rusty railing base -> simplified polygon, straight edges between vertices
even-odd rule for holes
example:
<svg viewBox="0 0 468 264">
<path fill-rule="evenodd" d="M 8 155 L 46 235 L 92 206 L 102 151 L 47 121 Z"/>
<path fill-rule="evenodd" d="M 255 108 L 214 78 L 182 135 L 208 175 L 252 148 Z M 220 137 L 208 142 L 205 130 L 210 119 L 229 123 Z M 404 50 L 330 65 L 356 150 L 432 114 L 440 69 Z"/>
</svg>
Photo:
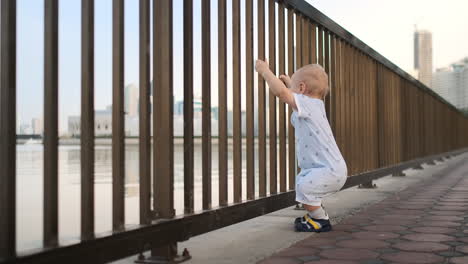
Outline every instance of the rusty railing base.
<svg viewBox="0 0 468 264">
<path fill-rule="evenodd" d="M 302 205 L 304 204 L 299 203 L 298 202 L 294 208 L 294 210 L 305 210 L 304 206 Z"/>
<path fill-rule="evenodd" d="M 400 172 L 396 172 L 391 175 L 394 177 L 403 177 L 408 176 L 402 171 L 398 171 Z M 414 168 L 416 168 L 415 166 Z"/>
<path fill-rule="evenodd" d="M 370 182 L 366 182 L 361 184 L 359 184 L 358 188 L 361 189 L 371 189 L 378 188 L 376 184 L 371 181 Z"/>
<path fill-rule="evenodd" d="M 185 248 L 182 255 L 178 255 L 177 243 L 171 243 L 168 245 L 164 246 L 151 250 L 151 256 L 147 258 L 141 253 L 135 261 L 135 263 L 150 264 L 175 264 L 184 262 L 192 258 L 188 250 Z"/>
</svg>

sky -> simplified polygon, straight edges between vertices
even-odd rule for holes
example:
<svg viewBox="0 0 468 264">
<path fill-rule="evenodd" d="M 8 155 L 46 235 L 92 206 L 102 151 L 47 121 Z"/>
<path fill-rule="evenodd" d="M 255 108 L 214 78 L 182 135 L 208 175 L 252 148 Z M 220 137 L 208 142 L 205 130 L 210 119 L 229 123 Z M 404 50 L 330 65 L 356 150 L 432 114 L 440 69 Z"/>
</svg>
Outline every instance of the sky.
<svg viewBox="0 0 468 264">
<path fill-rule="evenodd" d="M 433 56 L 434 68 L 444 67 L 468 55 L 468 21 L 465 17 L 468 1 L 464 0 L 446 0 L 442 2 L 433 0 L 400 0 L 386 1 L 364 0 L 308 0 L 308 2 L 404 70 L 411 71 L 413 67 L 413 34 L 415 26 L 432 31 L 433 35 Z M 44 5 L 43 0 L 17 0 L 17 93 L 19 122 L 27 123 L 34 117 L 42 118 L 43 106 L 43 49 Z M 67 131 L 67 116 L 80 114 L 80 68 L 80 29 L 81 17 L 79 0 L 61 0 L 59 6 L 59 126 L 62 133 Z M 95 109 L 103 109 L 111 103 L 112 89 L 112 0 L 95 0 Z M 125 84 L 133 83 L 138 85 L 138 35 L 138 0 L 125 0 Z M 183 80 L 177 74 L 183 71 L 182 34 L 183 30 L 182 15 L 182 0 L 174 0 L 173 46 L 174 54 L 174 89 L 176 101 L 182 99 Z M 200 57 L 201 37 L 201 7 L 200 0 L 194 0 L 194 86 L 195 94 L 201 95 L 201 81 L 200 76 L 201 62 Z M 211 30 L 212 60 L 212 86 L 217 85 L 217 26 L 216 19 L 217 1 L 212 1 L 212 26 Z M 228 4 L 227 47 L 230 51 L 232 41 L 229 21 L 231 5 Z M 228 73 L 231 71 L 232 55 L 228 51 Z M 241 20 L 241 39 L 244 40 L 245 23 Z M 217 91 L 213 88 L 212 105 L 216 105 Z M 245 50 L 242 49 L 241 63 L 245 66 Z M 228 90 L 233 76 L 228 74 Z M 228 100 L 232 101 L 232 94 L 228 92 Z M 244 13 L 244 0 L 240 11 Z M 241 79 L 245 80 L 244 70 Z M 253 28 L 255 37 L 257 28 Z M 255 48 L 254 57 L 258 54 Z"/>
</svg>

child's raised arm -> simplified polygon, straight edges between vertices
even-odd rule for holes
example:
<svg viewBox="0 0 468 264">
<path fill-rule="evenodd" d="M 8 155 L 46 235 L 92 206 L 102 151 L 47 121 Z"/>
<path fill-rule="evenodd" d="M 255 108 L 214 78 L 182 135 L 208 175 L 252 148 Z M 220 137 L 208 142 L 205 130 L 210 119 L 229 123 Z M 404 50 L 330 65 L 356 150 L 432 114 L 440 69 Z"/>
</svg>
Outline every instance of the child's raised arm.
<svg viewBox="0 0 468 264">
<path fill-rule="evenodd" d="M 293 94 L 285 85 L 283 82 L 272 73 L 267 62 L 261 60 L 257 60 L 255 67 L 257 71 L 265 80 L 267 82 L 271 92 L 281 100 L 289 105 L 297 111 L 297 108 Z M 285 81 L 288 85 L 290 81 L 288 77 Z"/>
</svg>

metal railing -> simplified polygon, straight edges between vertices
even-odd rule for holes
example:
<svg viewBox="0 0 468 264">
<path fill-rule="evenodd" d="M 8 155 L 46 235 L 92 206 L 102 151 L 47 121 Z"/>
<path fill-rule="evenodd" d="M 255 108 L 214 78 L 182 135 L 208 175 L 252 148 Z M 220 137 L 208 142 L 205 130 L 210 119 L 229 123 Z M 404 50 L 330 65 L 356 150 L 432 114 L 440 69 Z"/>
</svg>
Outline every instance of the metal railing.
<svg viewBox="0 0 468 264">
<path fill-rule="evenodd" d="M 271 68 L 277 74 L 291 74 L 302 65 L 317 63 L 323 65 L 330 78 L 331 93 L 325 100 L 328 117 L 338 144 L 347 162 L 350 176 L 345 188 L 434 159 L 464 151 L 468 144 L 468 121 L 458 110 L 330 19 L 302 0 L 258 0 L 255 9 L 252 1 L 246 0 L 243 16 L 240 1 L 219 0 L 217 13 L 218 35 L 217 43 L 218 83 L 211 83 L 210 17 L 210 0 L 202 0 L 202 180 L 202 212 L 194 212 L 193 78 L 193 3 L 189 0 L 183 0 L 184 109 L 184 215 L 176 216 L 174 209 L 173 108 L 173 42 L 172 0 L 154 0 L 152 14 L 149 0 L 140 0 L 140 137 L 140 186 L 140 226 L 129 229 L 124 220 L 124 65 L 124 0 L 113 0 L 112 52 L 113 57 L 112 158 L 112 233 L 95 234 L 94 217 L 94 0 L 82 0 L 81 56 L 82 60 L 81 137 L 81 242 L 69 245 L 58 245 L 58 173 L 57 166 L 58 138 L 58 0 L 45 0 L 45 80 L 44 175 L 44 248 L 31 252 L 16 252 L 16 184 L 15 156 L 16 146 L 16 0 L 2 0 L 1 5 L 0 177 L 0 262 L 37 263 L 56 262 L 79 263 L 112 261 L 150 248 L 155 256 L 173 257 L 177 251 L 176 243 L 197 235 L 289 206 L 294 204 L 294 183 L 296 171 L 293 128 L 288 118 L 293 111 L 269 93 L 267 102 L 265 82 L 259 77 L 256 103 L 254 89 L 254 45 L 260 59 L 268 58 Z M 212 207 L 211 100 L 212 89 L 218 89 L 219 113 L 219 207 Z M 232 25 L 232 71 L 233 103 L 233 186 L 228 186 L 227 30 Z M 246 201 L 242 201 L 242 142 L 241 89 L 246 89 Z M 154 49 L 153 66 L 154 86 L 150 84 L 150 49 Z M 228 204 L 228 188 L 233 190 L 234 204 Z M 253 122 L 258 121 L 258 143 L 255 138 Z M 241 23 L 245 23 L 245 40 L 241 42 Z M 231 4 L 231 21 L 227 21 L 227 4 Z M 241 49 L 245 49 L 245 65 L 241 65 Z M 153 28 L 153 46 L 150 46 L 150 22 Z M 150 104 L 150 88 L 153 87 L 154 103 Z M 153 120 L 154 137 L 151 143 L 151 116 Z M 241 83 L 241 71 L 245 71 L 245 83 Z M 254 144 L 258 144 L 258 155 L 254 151 Z M 255 191 L 258 177 L 258 196 Z M 151 169 L 151 151 L 154 165 Z M 259 28 L 254 36 L 254 27 Z"/>
</svg>

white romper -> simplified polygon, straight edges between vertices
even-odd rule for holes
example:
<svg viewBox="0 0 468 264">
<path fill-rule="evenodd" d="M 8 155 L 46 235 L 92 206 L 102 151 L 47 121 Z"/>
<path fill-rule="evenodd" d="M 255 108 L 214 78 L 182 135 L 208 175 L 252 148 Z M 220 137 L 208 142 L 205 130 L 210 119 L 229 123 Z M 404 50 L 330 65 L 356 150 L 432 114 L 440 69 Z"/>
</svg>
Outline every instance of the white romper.
<svg viewBox="0 0 468 264">
<path fill-rule="evenodd" d="M 315 206 L 320 206 L 323 198 L 340 190 L 346 182 L 347 174 L 347 167 L 333 136 L 330 126 L 327 119 L 323 100 L 309 97 L 301 94 L 293 93 L 298 110 L 292 113 L 291 122 L 295 129 L 296 147 L 296 154 L 301 171 L 296 177 L 296 201 L 305 204 Z"/>
</svg>

